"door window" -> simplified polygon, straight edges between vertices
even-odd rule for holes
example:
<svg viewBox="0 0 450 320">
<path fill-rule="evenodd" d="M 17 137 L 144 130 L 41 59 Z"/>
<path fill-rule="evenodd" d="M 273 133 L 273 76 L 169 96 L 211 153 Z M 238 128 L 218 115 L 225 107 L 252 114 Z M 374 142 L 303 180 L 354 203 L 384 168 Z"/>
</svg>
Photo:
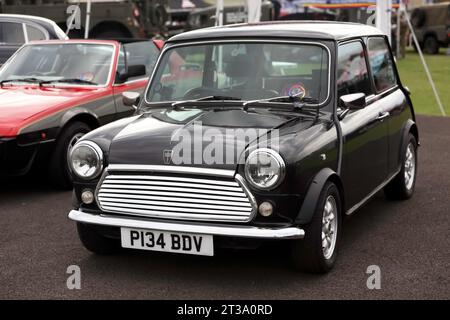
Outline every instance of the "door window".
<svg viewBox="0 0 450 320">
<path fill-rule="evenodd" d="M 361 42 L 355 41 L 356 42 L 347 43 L 339 46 L 338 53 L 338 67 L 337 80 L 338 96 L 355 93 L 363 93 L 367 95 L 372 94 L 371 84 L 369 78 L 366 60 L 363 47 Z"/>
<path fill-rule="evenodd" d="M 27 31 L 28 41 L 34 41 L 45 40 L 47 39 L 46 35 L 42 31 L 37 28 L 30 25 L 27 25 L 26 27 Z"/>
<path fill-rule="evenodd" d="M 368 53 L 372 75 L 374 79 L 375 86 L 378 92 L 381 92 L 392 87 L 396 85 L 397 82 L 394 70 L 394 65 L 390 53 L 389 48 L 387 44 L 385 39 L 380 37 L 369 38 L 368 47 Z"/>
<path fill-rule="evenodd" d="M 23 27 L 21 23 L 5 22 L 0 22 L 0 43 L 11 44 L 21 44 L 25 43 L 25 39 Z"/>
<path fill-rule="evenodd" d="M 128 66 L 133 65 L 145 65 L 146 69 L 146 75 L 132 78 L 129 78 L 128 81 L 136 80 L 136 79 L 149 77 L 156 63 L 157 59 L 159 55 L 159 51 L 155 45 L 155 44 L 150 41 L 145 41 L 141 42 L 135 42 L 124 44 L 121 48 L 119 55 L 119 59 L 117 69 L 117 74 L 123 74 L 126 70 L 125 59 Z M 126 60 L 124 54 L 124 47 L 126 54 Z"/>
</svg>

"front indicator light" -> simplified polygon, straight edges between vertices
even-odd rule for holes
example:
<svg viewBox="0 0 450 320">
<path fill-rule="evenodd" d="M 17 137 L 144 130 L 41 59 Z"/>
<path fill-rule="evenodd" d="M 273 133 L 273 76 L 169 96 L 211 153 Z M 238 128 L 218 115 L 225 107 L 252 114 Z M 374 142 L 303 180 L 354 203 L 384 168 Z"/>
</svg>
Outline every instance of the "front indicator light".
<svg viewBox="0 0 450 320">
<path fill-rule="evenodd" d="M 271 216 L 273 212 L 273 206 L 270 202 L 264 201 L 266 202 L 262 202 L 259 206 L 258 211 L 262 216 L 267 217 Z"/>
<path fill-rule="evenodd" d="M 81 199 L 84 204 L 92 204 L 94 201 L 94 193 L 90 190 L 84 190 L 81 195 Z"/>
</svg>

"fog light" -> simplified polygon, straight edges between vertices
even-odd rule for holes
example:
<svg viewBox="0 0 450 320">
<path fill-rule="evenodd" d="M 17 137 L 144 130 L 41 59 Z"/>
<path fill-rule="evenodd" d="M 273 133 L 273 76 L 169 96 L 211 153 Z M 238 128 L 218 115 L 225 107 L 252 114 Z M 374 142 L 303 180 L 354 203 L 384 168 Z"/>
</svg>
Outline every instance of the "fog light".
<svg viewBox="0 0 450 320">
<path fill-rule="evenodd" d="M 93 203 L 94 199 L 94 195 L 92 191 L 90 190 L 86 190 L 82 192 L 81 197 L 82 202 L 86 204 L 90 204 Z"/>
<path fill-rule="evenodd" d="M 259 205 L 259 209 L 258 210 L 261 215 L 265 217 L 266 217 L 270 216 L 273 212 L 273 207 L 271 203 L 269 202 L 263 202 Z"/>
</svg>

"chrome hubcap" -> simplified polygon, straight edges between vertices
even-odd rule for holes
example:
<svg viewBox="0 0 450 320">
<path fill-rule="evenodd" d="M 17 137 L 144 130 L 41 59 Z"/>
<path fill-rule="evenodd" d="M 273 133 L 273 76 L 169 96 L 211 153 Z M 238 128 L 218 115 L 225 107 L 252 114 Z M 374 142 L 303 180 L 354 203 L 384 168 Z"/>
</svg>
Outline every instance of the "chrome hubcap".
<svg viewBox="0 0 450 320">
<path fill-rule="evenodd" d="M 405 185 L 408 191 L 413 187 L 415 177 L 416 163 L 415 152 L 413 144 L 410 143 L 407 148 L 406 153 L 404 168 L 404 171 Z"/>
<path fill-rule="evenodd" d="M 69 159 L 69 156 L 71 151 L 73 147 L 85 134 L 86 133 L 79 133 L 75 134 L 70 141 L 67 148 L 67 159 Z"/>
<path fill-rule="evenodd" d="M 322 248 L 325 259 L 330 259 L 334 252 L 336 243 L 337 235 L 338 220 L 337 209 L 336 201 L 334 197 L 330 195 L 326 200 L 323 213 L 322 226 Z"/>
</svg>

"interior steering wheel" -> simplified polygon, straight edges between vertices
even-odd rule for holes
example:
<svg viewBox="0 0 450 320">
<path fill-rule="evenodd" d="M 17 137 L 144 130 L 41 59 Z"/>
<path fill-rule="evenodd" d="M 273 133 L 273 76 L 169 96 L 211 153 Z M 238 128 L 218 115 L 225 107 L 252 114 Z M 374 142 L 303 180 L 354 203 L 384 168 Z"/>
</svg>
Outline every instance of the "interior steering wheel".
<svg viewBox="0 0 450 320">
<path fill-rule="evenodd" d="M 186 91 L 184 94 L 183 98 L 187 100 L 196 99 L 203 97 L 207 95 L 217 95 L 221 93 L 221 91 L 217 89 L 212 88 L 200 87 L 195 87 L 197 88 L 192 88 Z"/>
</svg>

